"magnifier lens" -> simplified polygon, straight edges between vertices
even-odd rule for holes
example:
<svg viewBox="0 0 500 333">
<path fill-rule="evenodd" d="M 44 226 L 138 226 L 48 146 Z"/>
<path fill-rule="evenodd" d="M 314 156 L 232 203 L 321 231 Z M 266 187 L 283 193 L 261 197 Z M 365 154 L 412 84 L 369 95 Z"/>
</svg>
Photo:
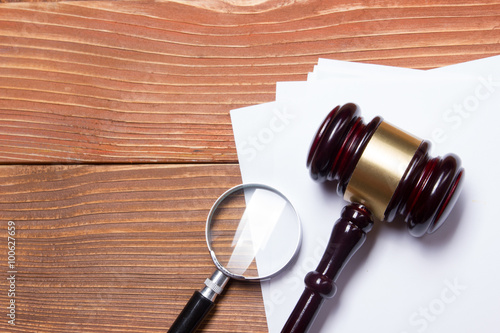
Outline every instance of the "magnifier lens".
<svg viewBox="0 0 500 333">
<path fill-rule="evenodd" d="M 274 189 L 255 185 L 250 185 L 227 194 L 213 209 L 207 224 L 207 241 L 216 265 L 221 266 L 229 273 L 231 278 L 244 279 L 264 279 L 273 275 L 288 264 L 296 253 L 299 247 L 301 236 L 300 222 L 294 208 L 286 198 Z"/>
<path fill-rule="evenodd" d="M 200 291 L 195 291 L 193 295 L 170 328 L 168 333 L 189 333 L 194 332 L 203 319 L 213 306 L 215 299 L 222 291 L 230 278 L 250 280 L 261 280 L 269 278 L 288 265 L 299 251 L 301 240 L 301 228 L 299 218 L 290 202 L 278 191 L 268 186 L 257 184 L 246 184 L 237 186 L 227 191 L 216 201 L 207 218 L 206 232 L 207 244 L 217 269 L 211 277 L 205 281 L 205 287 Z"/>
</svg>

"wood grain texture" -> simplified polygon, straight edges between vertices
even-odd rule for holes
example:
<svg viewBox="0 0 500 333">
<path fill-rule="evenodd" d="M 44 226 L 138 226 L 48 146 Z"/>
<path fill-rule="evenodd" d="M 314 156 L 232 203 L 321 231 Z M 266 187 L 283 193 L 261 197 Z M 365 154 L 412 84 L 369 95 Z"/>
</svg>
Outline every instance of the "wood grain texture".
<svg viewBox="0 0 500 333">
<path fill-rule="evenodd" d="M 226 162 L 237 162 L 229 115 L 231 109 L 273 100 L 276 81 L 303 80 L 320 57 L 417 68 L 430 68 L 500 54 L 500 1 L 400 1 L 388 0 L 366 1 L 214 1 L 183 1 L 169 2 L 122 2 L 4 3 L 0 7 L 0 163 L 19 163 Z"/>
<path fill-rule="evenodd" d="M 206 247 L 204 230 L 207 214 L 217 197 L 230 187 L 241 183 L 238 165 L 194 165 L 172 166 L 129 165 L 95 166 L 0 166 L 0 253 L 7 253 L 7 220 L 16 222 L 16 292 L 17 326 L 11 327 L 3 317 L 0 321 L 0 332 L 165 332 L 195 290 L 199 289 L 215 269 Z M 231 282 L 203 327 L 204 332 L 267 332 L 259 284 Z M 0 280 L 0 302 L 4 313 L 8 303 L 6 278 Z M 3 272 L 7 259 L 4 255 L 1 266 Z"/>
<path fill-rule="evenodd" d="M 18 326 L 12 327 L 0 319 L 0 332 L 165 332 L 192 293 L 214 269 L 204 243 L 205 216 L 216 198 L 226 189 L 241 182 L 229 114 L 230 109 L 272 101 L 277 81 L 304 80 L 319 57 L 427 69 L 500 54 L 500 0 L 470 1 L 459 0 L 413 1 L 379 0 L 360 1 L 294 0 L 224 0 L 23 2 L 0 0 L 0 209 L 0 253 L 7 252 L 7 221 L 16 221 L 16 294 Z M 205 332 L 268 332 L 259 286 L 233 282 L 201 329 Z M 3 309 L 8 302 L 6 278 L 0 279 L 0 303 Z"/>
</svg>

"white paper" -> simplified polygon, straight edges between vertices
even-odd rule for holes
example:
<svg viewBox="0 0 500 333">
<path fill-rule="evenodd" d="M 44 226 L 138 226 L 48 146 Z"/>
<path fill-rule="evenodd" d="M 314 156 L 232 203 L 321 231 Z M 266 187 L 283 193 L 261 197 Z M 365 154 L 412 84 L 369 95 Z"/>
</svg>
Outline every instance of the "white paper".
<svg viewBox="0 0 500 333">
<path fill-rule="evenodd" d="M 443 227 L 434 234 L 417 239 L 410 236 L 402 225 L 378 223 L 368 235 L 367 241 L 346 266 L 337 282 L 338 294 L 325 302 L 310 332 L 449 332 L 468 333 L 472 331 L 497 332 L 497 314 L 500 307 L 500 288 L 497 282 L 500 272 L 500 243 L 494 239 L 500 232 L 500 224 L 491 206 L 500 183 L 495 171 L 500 161 L 497 153 L 500 135 L 496 127 L 500 119 L 500 57 L 496 57 L 430 71 L 394 70 L 395 75 L 388 75 L 391 68 L 331 61 L 324 71 L 318 66 L 314 71 L 322 75 L 313 76 L 309 82 L 288 82 L 278 84 L 276 102 L 231 111 L 231 115 L 242 175 L 244 182 L 261 182 L 278 188 L 289 198 L 301 217 L 304 236 L 302 250 L 296 263 L 283 274 L 262 286 L 270 332 L 279 332 L 303 290 L 305 274 L 316 267 L 323 253 L 333 225 L 345 203 L 330 187 L 315 182 L 310 178 L 305 162 L 311 141 L 325 116 L 334 106 L 352 101 L 360 105 L 363 118 L 368 121 L 378 114 L 389 122 L 415 135 L 433 141 L 432 156 L 455 152 L 461 157 L 466 170 L 465 185 L 456 207 Z M 337 75 L 335 71 L 347 65 L 353 75 Z"/>
</svg>

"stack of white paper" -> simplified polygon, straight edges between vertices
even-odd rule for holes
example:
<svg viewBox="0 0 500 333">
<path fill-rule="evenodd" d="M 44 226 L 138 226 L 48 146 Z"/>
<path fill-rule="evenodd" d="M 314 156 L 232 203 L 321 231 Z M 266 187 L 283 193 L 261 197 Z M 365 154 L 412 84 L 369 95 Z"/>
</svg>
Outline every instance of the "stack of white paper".
<svg viewBox="0 0 500 333">
<path fill-rule="evenodd" d="M 359 104 L 365 123 L 378 115 L 390 123 L 434 144 L 430 155 L 439 156 L 452 152 L 461 157 L 465 171 L 465 183 L 460 199 L 445 225 L 434 234 L 417 239 L 408 234 L 404 225 L 377 223 L 365 243 L 348 264 L 337 281 L 338 291 L 335 297 L 326 301 L 312 327 L 310 332 L 375 332 L 398 333 L 444 332 L 467 333 L 475 331 L 498 332 L 500 301 L 500 221 L 495 204 L 500 188 L 499 173 L 500 117 L 500 56 L 426 71 L 321 59 L 306 82 L 284 82 L 277 85 L 276 101 L 230 111 L 243 181 L 263 183 L 276 187 L 290 199 L 300 215 L 304 230 L 303 245 L 297 262 L 281 275 L 261 285 L 270 332 L 279 332 L 303 291 L 305 274 L 316 267 L 328 241 L 333 224 L 338 219 L 341 209 L 346 203 L 329 186 L 312 181 L 305 165 L 311 141 L 324 118 L 334 106 L 348 102 Z"/>
</svg>

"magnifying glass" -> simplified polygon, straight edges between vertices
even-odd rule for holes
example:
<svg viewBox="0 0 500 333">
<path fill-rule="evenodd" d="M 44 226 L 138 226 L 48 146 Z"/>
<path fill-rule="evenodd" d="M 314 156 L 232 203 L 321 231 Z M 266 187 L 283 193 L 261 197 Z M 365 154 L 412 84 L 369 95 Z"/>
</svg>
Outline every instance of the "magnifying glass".
<svg viewBox="0 0 500 333">
<path fill-rule="evenodd" d="M 210 278 L 206 279 L 204 288 L 199 291 L 195 291 L 191 298 L 168 331 L 170 333 L 182 333 L 193 332 L 212 308 L 216 297 L 221 294 L 226 285 L 231 278 L 239 280 L 262 281 L 270 278 L 285 268 L 295 257 L 299 251 L 302 235 L 301 225 L 298 215 L 289 200 L 279 191 L 266 185 L 258 184 L 243 184 L 232 188 L 227 191 L 215 202 L 208 215 L 206 226 L 206 237 L 208 248 L 217 269 Z"/>
</svg>

